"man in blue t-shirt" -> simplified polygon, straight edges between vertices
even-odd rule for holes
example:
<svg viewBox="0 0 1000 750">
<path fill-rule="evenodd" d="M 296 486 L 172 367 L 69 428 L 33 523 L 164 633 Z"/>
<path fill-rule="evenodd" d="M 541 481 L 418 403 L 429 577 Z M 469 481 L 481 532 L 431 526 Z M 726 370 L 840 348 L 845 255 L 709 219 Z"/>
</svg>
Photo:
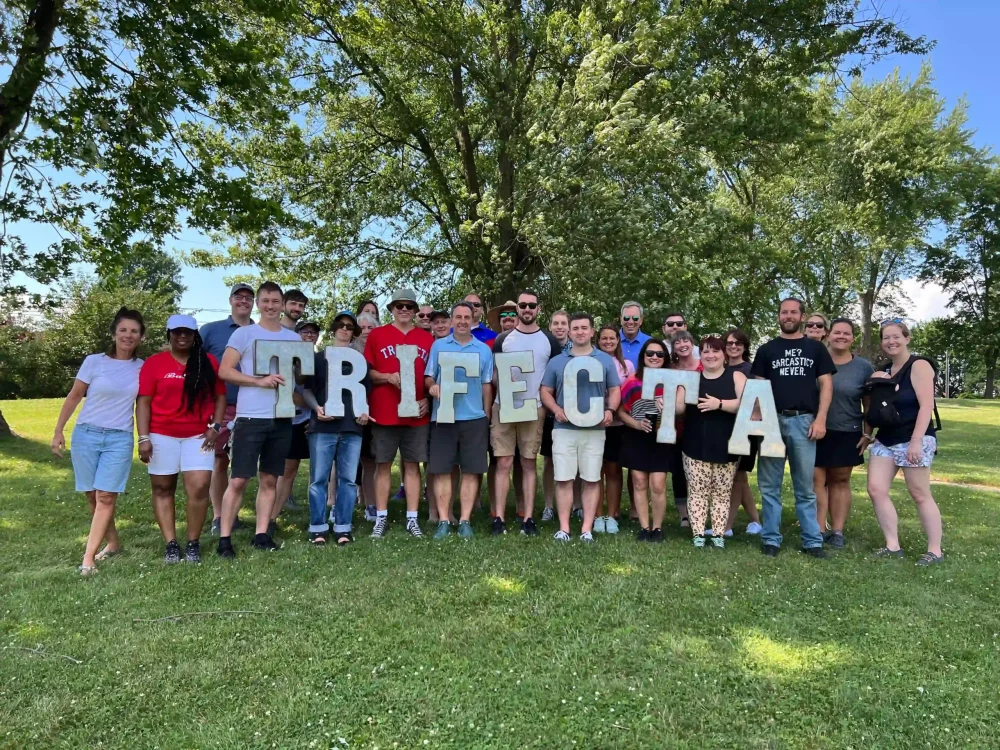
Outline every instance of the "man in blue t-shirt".
<svg viewBox="0 0 1000 750">
<path fill-rule="evenodd" d="M 579 312 L 572 315 L 569 322 L 570 350 L 550 360 L 542 380 L 540 392 L 543 405 L 555 415 L 552 437 L 552 455 L 556 500 L 560 529 L 553 537 L 559 541 L 569 541 L 569 526 L 573 497 L 573 483 L 578 475 L 582 481 L 583 522 L 580 539 L 593 543 L 592 528 L 600 498 L 600 485 L 606 427 L 610 425 L 620 401 L 620 381 L 614 362 L 610 356 L 592 346 L 594 331 L 593 319 L 588 313 Z M 600 366 L 601 374 L 595 383 L 586 371 L 577 372 L 576 384 L 565 379 L 565 370 L 575 358 L 594 358 Z M 603 404 L 603 418 L 593 427 L 582 427 L 570 421 L 567 410 L 576 415 L 588 414 L 594 397 Z M 571 396 L 575 385 L 577 404 L 567 403 L 567 396 Z"/>
</svg>

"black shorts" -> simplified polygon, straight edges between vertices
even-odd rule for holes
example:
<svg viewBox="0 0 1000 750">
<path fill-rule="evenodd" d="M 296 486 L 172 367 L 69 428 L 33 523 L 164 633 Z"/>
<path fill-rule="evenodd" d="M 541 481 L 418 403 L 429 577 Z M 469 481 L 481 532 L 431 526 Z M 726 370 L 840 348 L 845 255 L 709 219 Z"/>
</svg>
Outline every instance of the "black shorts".
<svg viewBox="0 0 1000 750">
<path fill-rule="evenodd" d="M 762 442 L 762 438 L 757 436 L 749 436 L 750 448 L 750 454 L 739 457 L 738 462 L 737 471 L 750 472 L 754 470 L 755 462 L 760 446 Z"/>
<path fill-rule="evenodd" d="M 290 419 L 275 419 L 238 417 L 235 422 L 232 439 L 230 468 L 232 477 L 249 479 L 261 473 L 280 477 L 284 473 L 285 461 L 289 454 L 292 442 L 292 425 Z"/>
<path fill-rule="evenodd" d="M 435 422 L 431 434 L 430 456 L 427 468 L 428 474 L 450 473 L 453 467 L 458 466 L 464 474 L 485 474 L 488 468 L 487 453 L 489 442 L 489 419 L 484 417 L 480 419 L 457 422 L 449 424 Z"/>
<path fill-rule="evenodd" d="M 863 458 L 856 447 L 862 436 L 862 431 L 852 432 L 828 430 L 824 438 L 818 441 L 816 445 L 816 456 L 815 467 L 820 468 L 832 468 L 853 467 L 863 464 Z"/>
<path fill-rule="evenodd" d="M 620 463 L 621 444 L 624 430 L 629 429 L 622 425 L 609 427 L 605 430 L 604 461 L 611 463 Z"/>
<path fill-rule="evenodd" d="M 418 426 L 381 425 L 374 425 L 372 429 L 372 440 L 375 462 L 380 463 L 392 463 L 398 451 L 403 462 L 418 463 L 427 461 L 430 424 L 425 424 Z"/>
<path fill-rule="evenodd" d="M 292 435 L 291 446 L 287 458 L 290 460 L 305 460 L 309 459 L 309 444 L 307 434 L 308 422 L 292 425 Z"/>
<path fill-rule="evenodd" d="M 544 421 L 541 444 L 539 454 L 544 457 L 552 457 L 552 434 L 554 426 L 554 417 L 551 413 L 546 416 Z"/>
</svg>

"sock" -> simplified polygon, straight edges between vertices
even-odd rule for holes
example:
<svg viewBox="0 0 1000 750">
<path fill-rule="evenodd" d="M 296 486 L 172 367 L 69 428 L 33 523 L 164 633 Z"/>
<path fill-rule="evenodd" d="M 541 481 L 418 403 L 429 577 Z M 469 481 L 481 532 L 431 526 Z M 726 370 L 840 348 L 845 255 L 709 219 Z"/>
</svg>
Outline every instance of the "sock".
<svg viewBox="0 0 1000 750">
<path fill-rule="evenodd" d="M 377 509 L 376 514 L 378 518 L 386 518 L 389 511 L 385 510 L 378 510 Z"/>
<path fill-rule="evenodd" d="M 408 511 L 407 510 L 406 515 L 407 520 L 413 519 L 417 519 L 418 517 L 418 512 L 416 511 Z"/>
</svg>

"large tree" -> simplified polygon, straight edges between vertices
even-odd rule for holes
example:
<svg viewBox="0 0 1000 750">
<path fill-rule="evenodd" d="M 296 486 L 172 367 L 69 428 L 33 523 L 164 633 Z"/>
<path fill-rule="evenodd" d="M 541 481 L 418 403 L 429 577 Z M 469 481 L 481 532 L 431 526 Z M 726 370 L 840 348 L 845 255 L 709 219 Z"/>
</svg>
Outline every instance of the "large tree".
<svg viewBox="0 0 1000 750">
<path fill-rule="evenodd" d="M 287 76 L 297 84 L 271 105 L 297 113 L 286 127 L 257 125 L 252 102 L 240 101 L 249 127 L 237 133 L 204 127 L 202 151 L 222 147 L 226 163 L 245 165 L 297 220 L 283 233 L 244 233 L 226 255 L 195 254 L 205 264 L 239 262 L 274 271 L 291 268 L 302 280 L 334 272 L 357 286 L 379 289 L 401 281 L 413 282 L 430 294 L 473 285 L 493 300 L 508 298 L 521 284 L 534 284 L 563 302 L 611 314 L 616 299 L 633 296 L 667 306 L 714 292 L 706 259 L 721 236 L 711 199 L 716 163 L 735 164 L 800 138 L 806 128 L 810 77 L 834 69 L 851 53 L 863 58 L 926 48 L 883 17 L 862 14 L 853 0 L 745 0 L 723 3 L 550 0 L 444 0 L 428 3 L 406 0 L 359 0 L 347 4 L 299 0 L 285 17 Z"/>
</svg>

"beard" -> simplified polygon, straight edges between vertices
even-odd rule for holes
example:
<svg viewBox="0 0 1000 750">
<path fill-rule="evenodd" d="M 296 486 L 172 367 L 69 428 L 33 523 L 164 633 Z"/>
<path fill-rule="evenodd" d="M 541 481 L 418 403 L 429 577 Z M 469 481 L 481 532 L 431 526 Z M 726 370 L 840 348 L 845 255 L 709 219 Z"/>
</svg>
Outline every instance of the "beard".
<svg viewBox="0 0 1000 750">
<path fill-rule="evenodd" d="M 797 332 L 800 328 L 800 322 L 784 321 L 779 324 L 780 329 L 784 333 L 792 333 Z"/>
<path fill-rule="evenodd" d="M 525 310 L 526 311 L 520 311 L 518 315 L 518 320 L 526 325 L 530 325 L 534 323 L 537 317 L 537 312 Z"/>
</svg>

